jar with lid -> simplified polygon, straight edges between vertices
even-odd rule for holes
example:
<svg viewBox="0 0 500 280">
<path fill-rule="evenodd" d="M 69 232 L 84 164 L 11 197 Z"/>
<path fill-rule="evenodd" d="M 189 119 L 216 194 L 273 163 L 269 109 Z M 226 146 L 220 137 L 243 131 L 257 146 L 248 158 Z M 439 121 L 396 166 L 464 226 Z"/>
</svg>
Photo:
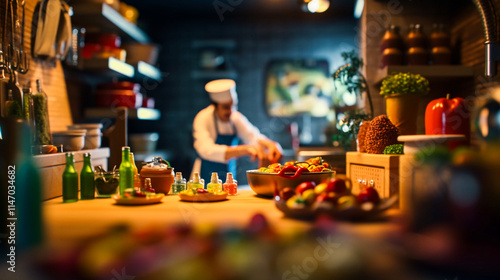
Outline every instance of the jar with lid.
<svg viewBox="0 0 500 280">
<path fill-rule="evenodd" d="M 427 40 L 425 36 L 423 31 L 423 27 L 419 24 L 414 24 L 416 25 L 411 24 L 413 25 L 410 25 L 410 29 L 406 39 L 408 47 L 408 48 L 417 47 L 425 49 L 427 48 Z"/>
<path fill-rule="evenodd" d="M 449 34 L 445 31 L 444 26 L 443 24 L 434 24 L 433 27 L 430 37 L 430 43 L 432 48 L 437 47 L 450 47 L 450 38 Z"/>
<path fill-rule="evenodd" d="M 390 25 L 386 30 L 382 38 L 380 49 L 381 52 L 388 48 L 394 48 L 402 50 L 403 46 L 402 39 L 399 33 L 399 26 L 394 25 Z"/>
<path fill-rule="evenodd" d="M 164 160 L 160 157 L 154 157 L 152 161 L 145 164 L 142 168 L 140 174 L 141 185 L 144 186 L 146 178 L 151 178 L 151 182 L 155 189 L 157 193 L 163 193 L 166 195 L 170 192 L 171 186 L 174 181 L 174 168 L 171 167 L 168 161 Z"/>
<path fill-rule="evenodd" d="M 451 64 L 451 54 L 450 39 L 448 34 L 444 30 L 444 24 L 433 24 L 433 30 L 430 37 L 431 47 L 432 47 L 431 52 L 431 56 L 432 64 L 437 65 L 442 65 Z"/>
<path fill-rule="evenodd" d="M 50 130 L 48 110 L 48 99 L 46 93 L 42 89 L 41 82 L 38 78 L 36 81 L 37 86 L 37 90 L 32 96 L 34 112 L 35 139 L 36 145 L 50 145 L 52 141 L 51 139 Z"/>
<path fill-rule="evenodd" d="M 399 27 L 395 25 L 390 25 L 386 30 L 383 36 L 382 41 L 380 46 L 380 50 L 382 54 L 382 58 L 381 67 L 384 67 L 390 65 L 399 65 L 403 64 L 403 46 L 402 39 L 399 34 Z"/>
</svg>

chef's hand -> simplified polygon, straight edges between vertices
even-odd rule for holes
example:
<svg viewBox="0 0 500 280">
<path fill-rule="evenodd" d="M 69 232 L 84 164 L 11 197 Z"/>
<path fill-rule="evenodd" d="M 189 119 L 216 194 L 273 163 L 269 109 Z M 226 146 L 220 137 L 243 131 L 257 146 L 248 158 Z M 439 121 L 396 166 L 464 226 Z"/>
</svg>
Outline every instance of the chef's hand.
<svg viewBox="0 0 500 280">
<path fill-rule="evenodd" d="M 260 139 L 259 142 L 260 146 L 267 151 L 267 160 L 268 160 L 270 164 L 278 162 L 281 159 L 282 155 L 282 148 L 279 143 L 272 141 L 268 139 Z"/>
<path fill-rule="evenodd" d="M 256 147 L 251 145 L 239 145 L 237 146 L 231 146 L 227 148 L 225 155 L 225 159 L 228 160 L 232 158 L 235 158 L 245 156 L 249 156 L 251 160 L 251 161 L 255 161 L 258 157 L 259 155 Z"/>
</svg>

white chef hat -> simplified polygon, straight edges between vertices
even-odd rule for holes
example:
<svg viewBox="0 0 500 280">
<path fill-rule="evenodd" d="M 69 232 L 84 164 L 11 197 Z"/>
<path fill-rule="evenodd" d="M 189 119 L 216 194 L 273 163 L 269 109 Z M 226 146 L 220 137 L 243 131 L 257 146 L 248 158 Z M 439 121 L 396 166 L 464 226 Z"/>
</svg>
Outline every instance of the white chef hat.
<svg viewBox="0 0 500 280">
<path fill-rule="evenodd" d="M 238 100 L 236 90 L 236 84 L 234 80 L 228 79 L 218 79 L 207 83 L 205 86 L 205 89 L 209 94 L 210 99 L 214 102 L 219 103 L 227 103 L 233 100 L 233 104 L 236 104 Z"/>
</svg>

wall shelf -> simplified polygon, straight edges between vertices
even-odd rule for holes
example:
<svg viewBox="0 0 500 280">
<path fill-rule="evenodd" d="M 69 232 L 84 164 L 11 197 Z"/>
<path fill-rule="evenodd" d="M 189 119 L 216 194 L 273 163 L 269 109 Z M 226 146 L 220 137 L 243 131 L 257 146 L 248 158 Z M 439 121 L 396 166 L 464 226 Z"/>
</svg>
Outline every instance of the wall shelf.
<svg viewBox="0 0 500 280">
<path fill-rule="evenodd" d="M 468 77 L 472 78 L 474 75 L 472 67 L 463 66 L 459 65 L 417 65 L 413 66 L 405 65 L 394 65 L 392 66 L 387 66 L 383 68 L 378 70 L 374 79 L 377 84 L 381 84 L 382 80 L 388 75 L 394 72 L 399 72 L 408 73 L 419 74 L 430 80 L 441 79 L 451 79 L 455 78 L 458 79 Z"/>
<path fill-rule="evenodd" d="M 132 108 L 128 108 L 128 112 L 127 115 L 129 119 L 148 120 L 159 120 L 161 116 L 161 112 L 159 110 L 150 108 L 138 108 L 136 109 Z M 116 118 L 116 111 L 112 108 L 99 108 L 84 108 L 84 116 L 87 118 L 93 118 L 97 119 L 102 118 Z"/>
<path fill-rule="evenodd" d="M 92 72 L 97 72 L 102 73 L 108 76 L 120 78 L 133 78 L 135 75 L 135 67 L 115 58 L 111 57 L 110 58 L 96 59 L 84 59 L 82 63 L 82 70 Z"/>
<path fill-rule="evenodd" d="M 142 61 L 139 61 L 137 64 L 133 65 L 135 68 L 135 75 L 134 79 L 143 81 L 145 79 L 151 79 L 160 82 L 162 79 L 162 74 L 160 70 L 152 65 Z"/>
<path fill-rule="evenodd" d="M 131 40 L 143 43 L 149 43 L 150 39 L 146 33 L 145 33 L 133 23 L 124 18 L 120 13 L 107 4 L 97 2 L 79 1 L 76 3 L 72 4 L 74 13 L 72 17 L 73 25 L 78 26 L 85 27 L 88 32 L 107 32 L 118 33 L 118 35 Z"/>
<path fill-rule="evenodd" d="M 109 58 L 95 59 L 84 59 L 80 70 L 97 73 L 111 78 L 130 79 L 140 82 L 144 81 L 144 79 L 151 79 L 160 82 L 162 79 L 162 74 L 159 69 L 145 62 L 141 61 L 134 65 L 131 65 L 112 57 Z"/>
</svg>

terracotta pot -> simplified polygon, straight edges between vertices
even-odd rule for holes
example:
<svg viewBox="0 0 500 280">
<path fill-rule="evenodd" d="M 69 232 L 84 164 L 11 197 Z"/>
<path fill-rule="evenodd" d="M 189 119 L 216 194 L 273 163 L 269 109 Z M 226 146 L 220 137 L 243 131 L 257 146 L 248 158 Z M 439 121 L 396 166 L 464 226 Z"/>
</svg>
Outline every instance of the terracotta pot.
<svg viewBox="0 0 500 280">
<path fill-rule="evenodd" d="M 405 94 L 400 95 L 386 96 L 386 113 L 389 118 L 393 124 L 397 127 L 399 131 L 399 135 L 415 135 L 417 131 L 417 126 L 418 104 L 421 97 L 417 95 Z"/>
</svg>

